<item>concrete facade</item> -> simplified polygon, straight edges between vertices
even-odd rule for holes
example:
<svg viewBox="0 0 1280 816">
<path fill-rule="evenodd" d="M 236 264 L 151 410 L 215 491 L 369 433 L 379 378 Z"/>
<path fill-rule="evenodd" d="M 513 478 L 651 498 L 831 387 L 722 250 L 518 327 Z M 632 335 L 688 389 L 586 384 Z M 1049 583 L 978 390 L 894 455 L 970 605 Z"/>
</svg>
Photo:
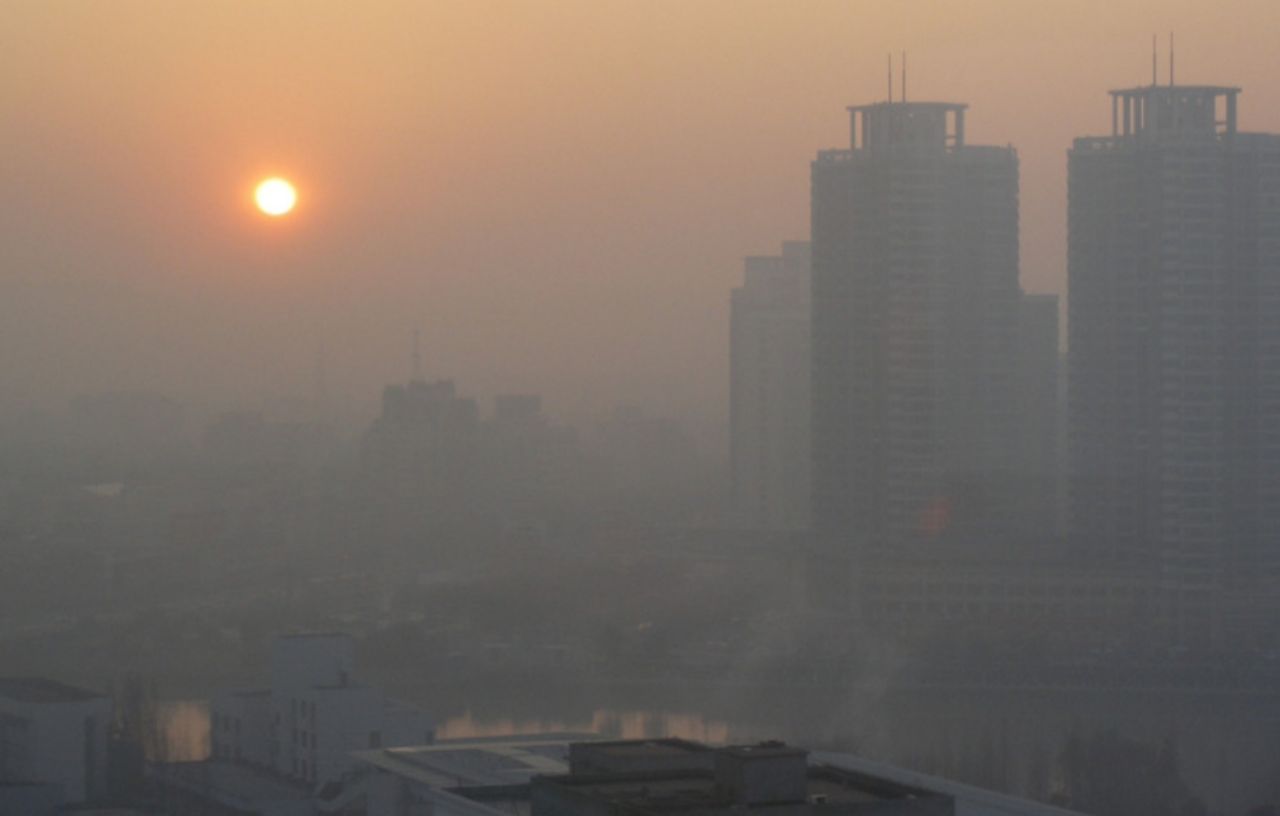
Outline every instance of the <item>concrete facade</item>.
<svg viewBox="0 0 1280 816">
<path fill-rule="evenodd" d="M 730 336 L 730 432 L 732 495 L 732 521 L 735 527 L 763 530 L 801 530 L 809 527 L 810 501 L 810 255 L 808 242 L 785 242 L 780 255 L 748 257 L 745 261 L 743 285 L 732 292 Z"/>
<path fill-rule="evenodd" d="M 1016 342 L 1019 328 L 1018 159 L 1013 148 L 968 145 L 965 140 L 964 104 L 888 102 L 853 108 L 850 149 L 822 151 L 812 165 L 813 432 L 813 521 L 816 532 L 871 554 L 965 555 L 1007 539 L 1019 525 L 1010 490 L 1018 471 Z"/>
<path fill-rule="evenodd" d="M 0 782 L 53 784 L 61 789 L 61 802 L 71 804 L 96 801 L 106 795 L 108 735 L 113 715 L 112 700 L 105 695 L 41 678 L 16 677 L 0 679 Z"/>
<path fill-rule="evenodd" d="M 272 685 L 269 689 L 230 692 L 212 700 L 211 737 L 213 760 L 249 764 L 314 787 L 339 779 L 354 766 L 350 752 L 389 745 L 420 744 L 433 740 L 432 724 L 425 713 L 392 701 L 374 688 L 354 682 L 354 646 L 350 636 L 339 634 L 281 636 L 273 645 L 271 664 Z"/>
<path fill-rule="evenodd" d="M 1097 563 L 1119 562 L 1157 571 L 1176 586 L 1252 585 L 1274 573 L 1280 516 L 1280 135 L 1240 133 L 1237 126 L 1237 87 L 1151 86 L 1112 91 L 1113 128 L 1111 136 L 1077 139 L 1069 155 L 1070 415 L 1071 535 L 1080 557 Z"/>
</svg>

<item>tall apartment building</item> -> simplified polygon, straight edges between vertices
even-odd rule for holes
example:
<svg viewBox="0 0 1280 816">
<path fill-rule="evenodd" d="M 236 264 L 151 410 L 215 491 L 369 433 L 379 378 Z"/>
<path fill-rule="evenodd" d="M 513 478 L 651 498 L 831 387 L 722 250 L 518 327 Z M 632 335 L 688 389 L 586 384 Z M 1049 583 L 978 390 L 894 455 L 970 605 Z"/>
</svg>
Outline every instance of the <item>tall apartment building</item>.
<svg viewBox="0 0 1280 816">
<path fill-rule="evenodd" d="M 1085 557 L 1159 567 L 1171 575 L 1214 581 L 1224 576 L 1247 577 L 1269 563 L 1280 538 L 1280 135 L 1240 133 L 1237 126 L 1237 87 L 1155 85 L 1112 91 L 1112 135 L 1077 139 L 1069 154 L 1070 432 L 1072 540 Z"/>
<path fill-rule="evenodd" d="M 1010 492 L 1018 471 L 1016 342 L 1019 330 L 1018 159 L 1012 147 L 976 146 L 965 143 L 965 104 L 886 102 L 850 108 L 852 132 L 849 149 L 822 151 L 812 164 L 813 434 L 813 520 L 815 530 L 829 538 L 846 539 L 863 552 L 966 556 L 1008 542 L 1019 512 Z"/>
<path fill-rule="evenodd" d="M 781 255 L 745 258 L 743 285 L 732 292 L 730 342 L 731 372 L 730 417 L 732 520 L 736 527 L 766 530 L 808 529 L 810 497 L 810 250 L 808 242 L 784 242 Z"/>
</svg>

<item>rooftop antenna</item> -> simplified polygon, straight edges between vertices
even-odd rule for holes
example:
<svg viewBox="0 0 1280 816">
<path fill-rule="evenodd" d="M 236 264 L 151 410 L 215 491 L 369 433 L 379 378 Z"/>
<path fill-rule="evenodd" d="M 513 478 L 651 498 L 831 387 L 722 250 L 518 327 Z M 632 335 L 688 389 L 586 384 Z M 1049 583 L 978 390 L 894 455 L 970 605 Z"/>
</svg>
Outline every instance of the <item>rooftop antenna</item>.
<svg viewBox="0 0 1280 816">
<path fill-rule="evenodd" d="M 420 349 L 420 329 L 415 327 L 413 335 L 412 356 L 412 381 L 423 381 L 422 360 Z"/>
<path fill-rule="evenodd" d="M 1170 50 L 1169 51 L 1169 83 L 1170 87 L 1174 87 L 1175 81 L 1174 71 L 1175 65 L 1174 40 L 1174 33 L 1171 31 L 1169 35 Z"/>
<path fill-rule="evenodd" d="M 907 100 L 907 55 L 904 49 L 901 55 L 901 70 L 902 74 L 901 89 L 901 100 L 904 104 Z"/>
<path fill-rule="evenodd" d="M 1153 87 L 1158 84 L 1157 69 L 1157 34 L 1152 34 L 1152 52 L 1151 56 L 1152 74 L 1152 79 L 1151 83 Z"/>
<path fill-rule="evenodd" d="M 891 52 L 887 55 L 888 63 L 887 73 L 888 95 L 888 101 L 892 104 L 893 98 L 893 81 L 892 58 Z"/>
</svg>

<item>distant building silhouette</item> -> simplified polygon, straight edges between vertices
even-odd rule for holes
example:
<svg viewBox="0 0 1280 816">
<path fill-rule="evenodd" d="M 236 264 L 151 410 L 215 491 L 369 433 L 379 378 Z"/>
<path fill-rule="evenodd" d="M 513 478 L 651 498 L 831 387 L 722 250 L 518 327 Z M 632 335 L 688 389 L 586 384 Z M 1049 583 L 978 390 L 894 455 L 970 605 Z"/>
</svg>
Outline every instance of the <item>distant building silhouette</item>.
<svg viewBox="0 0 1280 816">
<path fill-rule="evenodd" d="M 507 394 L 494 397 L 492 416 L 483 417 L 476 399 L 460 396 L 452 380 L 425 381 L 416 378 L 404 385 L 388 385 L 384 391 L 382 412 L 363 438 L 363 464 L 368 481 L 379 501 L 392 502 L 381 510 L 403 530 L 416 530 L 442 524 L 479 524 L 496 528 L 533 526 L 573 512 L 586 498 L 581 495 L 585 476 L 577 439 L 573 430 L 554 423 L 544 414 L 541 397 L 533 394 Z"/>
<path fill-rule="evenodd" d="M 813 524 L 825 538 L 849 539 L 863 552 L 972 555 L 982 548 L 1005 546 L 1023 523 L 1012 486 L 1019 474 L 1017 344 L 1021 296 L 1018 280 L 1018 158 L 1012 147 L 971 146 L 965 142 L 965 104 L 887 102 L 851 107 L 852 131 L 850 149 L 821 151 L 812 165 L 813 431 Z"/>
<path fill-rule="evenodd" d="M 480 411 L 475 399 L 459 397 L 453 380 L 426 381 L 415 379 L 406 384 L 388 385 L 384 390 L 381 416 L 373 423 L 364 440 L 366 458 L 385 476 L 401 479 L 428 478 L 447 484 L 455 484 L 471 464 L 480 428 Z"/>
<path fill-rule="evenodd" d="M 788 530 L 807 529 L 809 521 L 810 485 L 810 248 L 808 242 L 785 242 L 780 256 L 758 256 L 745 259 L 743 285 L 732 292 L 730 340 L 731 373 L 730 420 L 732 522 L 737 526 L 755 529 Z"/>
<path fill-rule="evenodd" d="M 1112 91 L 1112 135 L 1077 139 L 1069 155 L 1070 414 L 1071 526 L 1073 542 L 1085 558 L 1162 568 L 1171 579 L 1196 583 L 1233 575 L 1244 578 L 1271 564 L 1280 534 L 1280 135 L 1239 133 L 1237 126 L 1237 87 L 1149 86 Z"/>
</svg>

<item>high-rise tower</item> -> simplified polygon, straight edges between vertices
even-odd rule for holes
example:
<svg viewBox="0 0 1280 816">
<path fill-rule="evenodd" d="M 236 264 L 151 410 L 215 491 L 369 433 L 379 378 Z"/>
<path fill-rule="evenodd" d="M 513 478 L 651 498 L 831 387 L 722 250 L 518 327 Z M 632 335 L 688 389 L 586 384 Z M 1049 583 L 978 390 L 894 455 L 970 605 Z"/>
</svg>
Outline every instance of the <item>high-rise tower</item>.
<svg viewBox="0 0 1280 816">
<path fill-rule="evenodd" d="M 1216 579 L 1224 574 L 1247 575 L 1267 563 L 1265 544 L 1280 541 L 1280 135 L 1239 133 L 1237 126 L 1237 87 L 1155 85 L 1112 91 L 1112 135 L 1077 139 L 1069 155 L 1070 435 L 1072 541 L 1085 557 L 1160 568 L 1175 576 Z"/>
<path fill-rule="evenodd" d="M 808 242 L 785 242 L 780 256 L 755 256 L 745 259 L 743 285 L 732 292 L 731 308 L 730 431 L 733 523 L 742 527 L 767 530 L 808 529 L 810 504 L 810 255 Z"/>
<path fill-rule="evenodd" d="M 971 146 L 965 142 L 965 104 L 886 102 L 850 108 L 852 132 L 849 149 L 822 151 L 812 165 L 813 437 L 813 524 L 827 538 L 847 538 L 862 551 L 946 555 L 1006 544 L 1018 521 L 1010 488 L 1018 469 L 1016 382 L 1020 292 L 1018 282 L 1018 160 L 1012 147 Z"/>
</svg>

